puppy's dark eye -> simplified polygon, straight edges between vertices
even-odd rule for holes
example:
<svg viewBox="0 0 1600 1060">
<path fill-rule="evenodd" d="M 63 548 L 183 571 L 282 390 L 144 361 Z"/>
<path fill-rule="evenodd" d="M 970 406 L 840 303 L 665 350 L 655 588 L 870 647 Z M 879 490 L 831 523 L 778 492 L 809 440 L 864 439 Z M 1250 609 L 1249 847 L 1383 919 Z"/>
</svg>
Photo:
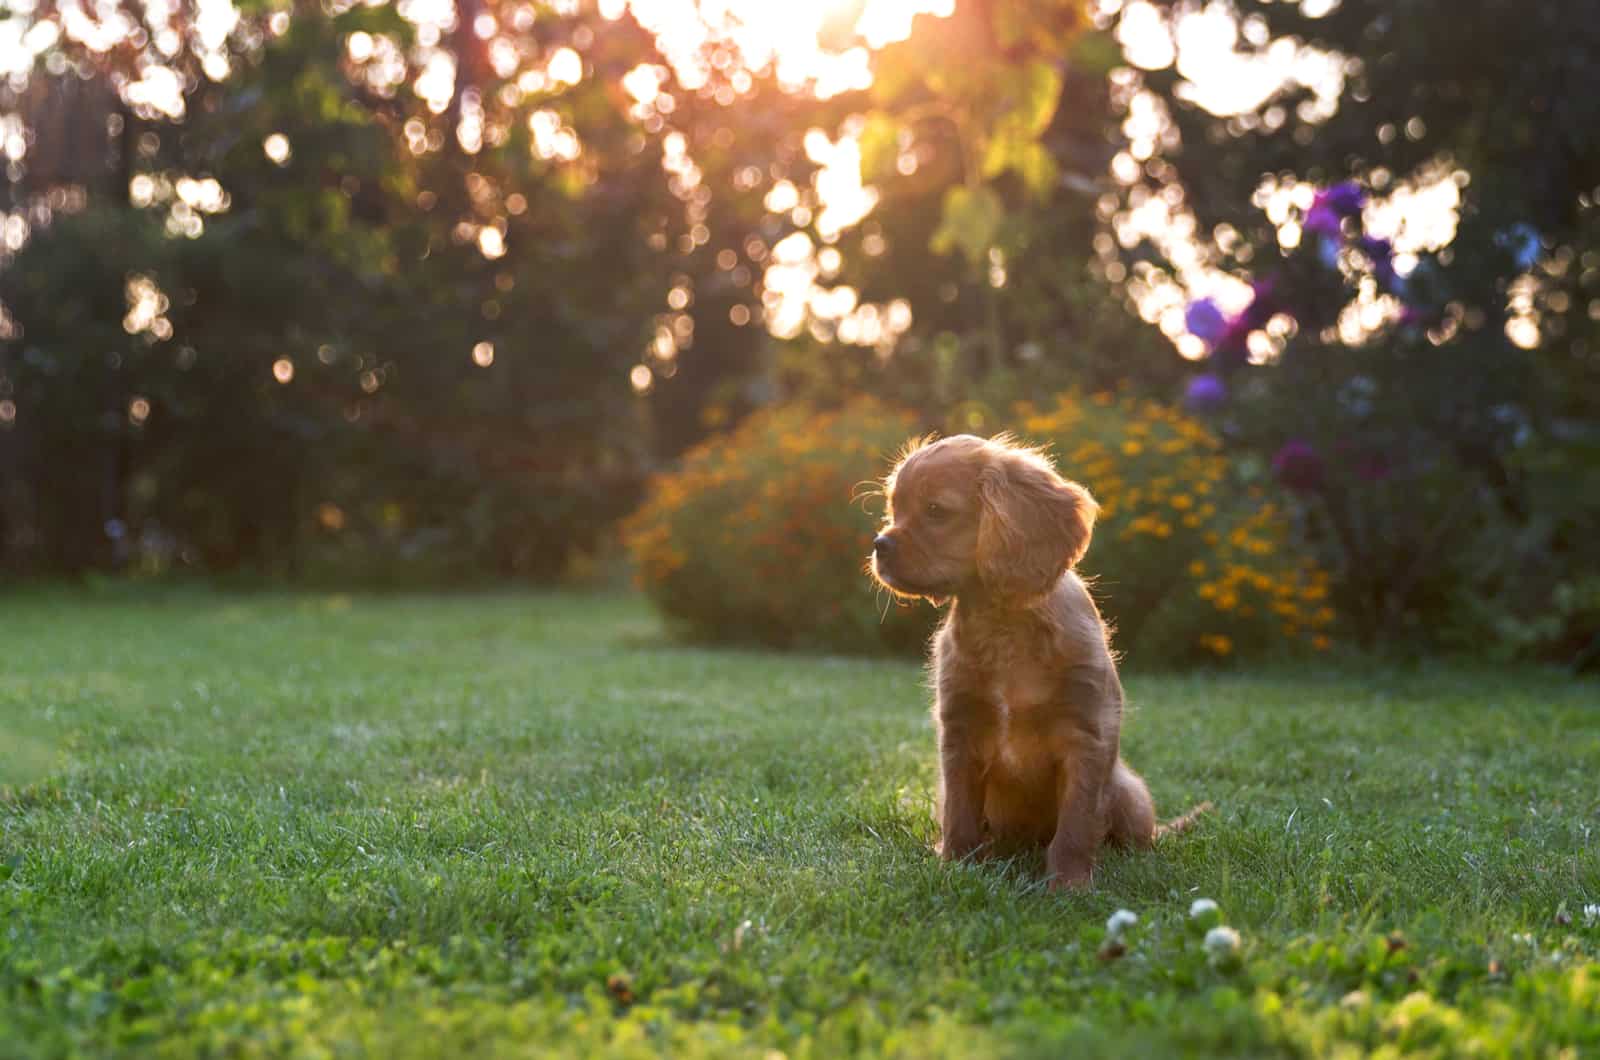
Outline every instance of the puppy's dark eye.
<svg viewBox="0 0 1600 1060">
<path fill-rule="evenodd" d="M 943 518 L 949 514 L 949 510 L 935 502 L 929 502 L 926 506 L 926 514 L 931 519 L 938 520 Z"/>
</svg>

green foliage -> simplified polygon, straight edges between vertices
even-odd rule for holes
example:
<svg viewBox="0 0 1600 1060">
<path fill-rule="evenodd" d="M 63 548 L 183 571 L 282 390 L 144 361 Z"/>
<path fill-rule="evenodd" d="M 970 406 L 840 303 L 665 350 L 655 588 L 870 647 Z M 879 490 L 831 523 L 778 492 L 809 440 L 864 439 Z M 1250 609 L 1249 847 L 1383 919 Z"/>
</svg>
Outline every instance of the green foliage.
<svg viewBox="0 0 1600 1060">
<path fill-rule="evenodd" d="M 0 342 L 0 384 L 18 412 L 0 431 L 0 490 L 6 561 L 21 568 L 63 572 L 126 566 L 405 579 L 409 573 L 551 577 L 597 544 L 595 530 L 631 508 L 651 436 L 627 375 L 656 328 L 655 313 L 674 267 L 647 239 L 671 199 L 661 179 L 659 145 L 645 149 L 606 77 L 654 51 L 638 27 L 592 16 L 541 17 L 537 34 L 517 37 L 537 57 L 583 39 L 592 73 L 577 84 L 510 96 L 487 68 L 458 79 L 451 112 L 436 115 L 414 92 L 380 91 L 348 56 L 352 33 L 378 34 L 417 77 L 410 23 L 384 4 L 327 14 L 308 8 L 267 33 L 263 11 L 241 25 L 265 36 L 234 54 L 235 72 L 220 84 L 197 76 L 182 124 L 124 109 L 106 161 L 121 167 L 120 184 L 89 188 L 86 210 L 62 210 L 0 275 L 0 297 L 19 325 Z M 577 158 L 542 157 L 529 141 L 528 116 L 534 110 L 581 129 Z M 123 288 L 132 276 L 150 277 L 163 308 L 158 322 L 136 326 Z M 458 141 L 455 118 L 466 95 L 479 99 L 490 134 L 471 150 Z M 214 179 L 227 203 L 209 213 L 179 197 L 187 180 Z M 271 136 L 284 137 L 290 153 L 277 163 L 262 148 Z"/>
<path fill-rule="evenodd" d="M 873 87 L 862 136 L 862 171 L 867 180 L 884 178 L 901 146 L 932 136 L 953 136 L 954 166 L 942 199 L 938 227 L 927 245 L 938 255 L 960 251 L 970 269 L 981 275 L 992 251 L 1003 249 L 1000 229 L 1008 210 L 994 183 L 1008 172 L 1015 173 L 1030 198 L 1045 199 L 1052 192 L 1058 172 L 1056 160 L 1042 140 L 1053 123 L 1065 81 L 1060 60 L 1083 26 L 1080 0 L 1033 0 L 1005 5 L 958 5 L 952 18 L 922 21 L 913 39 L 886 48 L 875 58 Z"/>
<path fill-rule="evenodd" d="M 1089 894 L 1044 894 L 1041 858 L 948 866 L 931 855 L 934 758 L 921 673 L 916 664 L 674 649 L 638 602 L 564 596 L 252 596 L 111 593 L 13 597 L 0 620 L 11 661 L 0 689 L 0 732 L 22 725 L 65 751 L 46 775 L 0 786 L 0 1035 L 10 1056 L 276 1054 L 741 1056 L 944 1055 L 1222 1056 L 1367 1052 L 1520 1055 L 1594 1051 L 1600 925 L 1585 918 L 1600 872 L 1592 842 L 1593 692 L 1540 670 L 1353 668 L 1174 677 L 1129 673 L 1125 749 L 1168 814 L 1208 796 L 1219 808 L 1195 831 L 1144 854 L 1108 854 Z M 1208 896 L 1242 939 L 1236 964 L 1212 963 L 1188 908 Z M 1119 957 L 1104 956 L 1107 916 L 1124 907 L 1139 914 Z"/>
<path fill-rule="evenodd" d="M 1004 217 L 1004 207 L 998 195 L 990 188 L 981 185 L 976 187 L 954 186 L 945 191 L 941 224 L 931 237 L 930 246 L 935 252 L 943 254 L 959 249 L 972 264 L 976 265 L 986 260 Z"/>
<path fill-rule="evenodd" d="M 960 4 L 951 18 L 922 20 L 912 39 L 887 47 L 874 58 L 874 80 L 862 132 L 862 171 L 865 179 L 882 180 L 891 176 L 889 163 L 909 148 L 937 160 L 936 177 L 917 179 L 923 195 L 940 188 L 935 224 L 924 244 L 938 256 L 960 255 L 957 288 L 967 287 L 981 306 L 983 321 L 975 337 L 982 354 L 958 371 L 969 383 L 1014 361 L 1002 326 L 992 267 L 1024 247 L 1017 234 L 1055 194 L 1060 166 L 1044 138 L 1053 125 L 1066 80 L 1060 64 L 1071 42 L 1084 28 L 1081 0 L 1031 0 L 1005 5 Z M 1003 178 L 1013 174 L 1022 193 L 1008 202 Z"/>
<path fill-rule="evenodd" d="M 954 21 L 919 19 L 913 38 L 874 55 L 875 82 L 860 123 L 863 179 L 874 185 L 880 201 L 862 226 L 839 237 L 843 265 L 832 282 L 853 287 L 865 303 L 906 299 L 914 318 L 893 349 L 853 347 L 833 340 L 833 324 L 815 320 L 812 333 L 779 348 L 776 376 L 785 393 L 830 402 L 862 390 L 921 409 L 936 420 L 985 405 L 987 420 L 966 429 L 996 429 L 1012 402 L 1072 386 L 1109 389 L 1131 381 L 1150 393 L 1166 396 L 1185 372 L 1166 340 L 1125 310 L 1122 295 L 1088 270 L 1098 229 L 1094 200 L 1113 149 L 1104 134 L 1111 115 L 1106 75 L 1119 53 L 1115 40 L 1078 22 L 1074 3 L 959 5 Z M 1025 23 L 1031 32 L 994 53 L 973 41 L 1008 39 Z"/>
<path fill-rule="evenodd" d="M 1582 488 L 1600 414 L 1593 359 L 1599 343 L 1600 166 L 1592 20 L 1582 0 L 1563 0 L 1533 8 L 1423 0 L 1397 19 L 1382 2 L 1350 0 L 1313 15 L 1302 5 L 1246 0 L 1235 5 L 1249 53 L 1299 46 L 1346 57 L 1336 111 L 1309 104 L 1312 90 L 1291 81 L 1243 114 L 1221 116 L 1196 105 L 1184 77 L 1172 69 L 1128 74 L 1129 95 L 1143 91 L 1171 124 L 1122 200 L 1125 209 L 1162 194 L 1192 210 L 1206 258 L 1244 278 L 1273 284 L 1266 315 L 1291 313 L 1299 322 L 1273 365 L 1240 367 L 1222 423 L 1232 437 L 1267 461 L 1290 440 L 1313 446 L 1327 471 L 1305 497 L 1304 511 L 1337 578 L 1341 608 L 1368 641 L 1473 644 L 1593 667 L 1600 641 L 1587 609 L 1551 607 L 1557 592 L 1600 574 L 1590 542 L 1600 516 L 1596 490 Z M 1387 250 L 1343 251 L 1307 226 L 1289 248 L 1280 245 L 1278 222 L 1311 220 L 1303 208 L 1269 219 L 1258 203 L 1264 179 L 1280 188 L 1356 181 L 1373 199 L 1402 199 L 1413 187 L 1453 181 L 1462 196 L 1458 224 L 1448 246 L 1424 248 L 1408 277 L 1383 276 Z M 1388 319 L 1358 340 L 1335 323 L 1352 300 L 1392 297 Z M 1179 272 L 1151 245 L 1124 254 L 1132 280 L 1156 286 Z"/>
<path fill-rule="evenodd" d="M 678 466 L 654 477 L 643 507 L 626 522 L 623 533 L 636 566 L 639 584 L 667 617 L 702 639 L 858 652 L 889 648 L 919 650 L 931 629 L 933 610 L 891 601 L 884 590 L 873 591 L 863 571 L 878 515 L 866 502 L 894 455 L 917 431 L 913 415 L 860 398 L 837 410 L 820 412 L 804 405 L 777 406 L 754 414 L 729 433 L 712 437 L 686 453 Z"/>
<path fill-rule="evenodd" d="M 994 120 L 983 155 L 981 173 L 986 180 L 998 177 L 1009 169 L 1018 173 L 1030 193 L 1041 197 L 1050 191 L 1057 175 L 1056 161 L 1040 140 L 1052 123 L 1063 85 L 1062 73 L 1051 63 L 1039 59 L 1014 70 L 1010 107 Z"/>
</svg>

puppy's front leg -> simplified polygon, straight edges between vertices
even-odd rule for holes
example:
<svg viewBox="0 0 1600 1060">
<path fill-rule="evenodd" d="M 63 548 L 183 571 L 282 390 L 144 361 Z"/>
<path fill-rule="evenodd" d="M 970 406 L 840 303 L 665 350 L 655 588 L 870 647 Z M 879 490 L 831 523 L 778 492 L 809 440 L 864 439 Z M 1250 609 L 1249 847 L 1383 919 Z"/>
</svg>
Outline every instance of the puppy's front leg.
<svg viewBox="0 0 1600 1060">
<path fill-rule="evenodd" d="M 1101 747 L 1089 746 L 1080 749 L 1065 760 L 1056 831 L 1049 845 L 1046 858 L 1051 890 L 1087 887 L 1091 881 L 1096 852 L 1106 834 L 1105 794 L 1116 758 L 1115 749 L 1108 751 Z"/>
<path fill-rule="evenodd" d="M 991 749 L 994 720 L 994 707 L 971 694 L 940 688 L 935 715 L 940 763 L 939 819 L 941 837 L 938 852 L 946 860 L 965 857 L 982 844 L 983 776 Z"/>
</svg>

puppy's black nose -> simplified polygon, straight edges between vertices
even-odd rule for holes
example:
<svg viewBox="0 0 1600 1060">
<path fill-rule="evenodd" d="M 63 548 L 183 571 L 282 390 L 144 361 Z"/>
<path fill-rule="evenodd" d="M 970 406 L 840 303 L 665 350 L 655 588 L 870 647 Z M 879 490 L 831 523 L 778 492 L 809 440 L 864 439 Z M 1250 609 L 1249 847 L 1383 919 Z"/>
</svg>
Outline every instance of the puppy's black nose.
<svg viewBox="0 0 1600 1060">
<path fill-rule="evenodd" d="M 894 542 L 890 537 L 884 534 L 876 536 L 873 543 L 874 547 L 874 553 L 880 557 L 886 556 L 892 552 L 894 547 Z"/>
</svg>

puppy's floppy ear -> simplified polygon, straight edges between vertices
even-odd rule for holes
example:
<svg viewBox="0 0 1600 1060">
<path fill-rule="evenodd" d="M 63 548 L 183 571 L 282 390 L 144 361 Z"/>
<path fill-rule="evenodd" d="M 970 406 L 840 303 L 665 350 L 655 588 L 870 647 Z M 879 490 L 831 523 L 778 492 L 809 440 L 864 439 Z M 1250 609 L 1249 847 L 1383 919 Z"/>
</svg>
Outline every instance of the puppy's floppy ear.
<svg viewBox="0 0 1600 1060">
<path fill-rule="evenodd" d="M 980 474 L 981 511 L 977 548 L 978 575 L 986 587 L 998 596 L 1030 598 L 1044 595 L 1087 550 L 1098 506 L 1085 488 L 1062 478 L 1042 455 L 1027 450 L 997 447 L 988 466 Z"/>
</svg>

